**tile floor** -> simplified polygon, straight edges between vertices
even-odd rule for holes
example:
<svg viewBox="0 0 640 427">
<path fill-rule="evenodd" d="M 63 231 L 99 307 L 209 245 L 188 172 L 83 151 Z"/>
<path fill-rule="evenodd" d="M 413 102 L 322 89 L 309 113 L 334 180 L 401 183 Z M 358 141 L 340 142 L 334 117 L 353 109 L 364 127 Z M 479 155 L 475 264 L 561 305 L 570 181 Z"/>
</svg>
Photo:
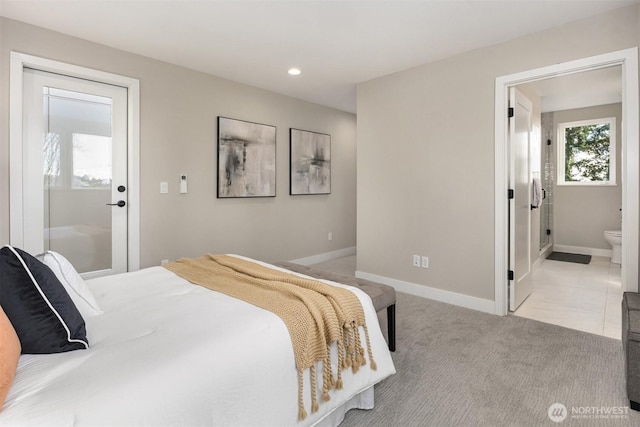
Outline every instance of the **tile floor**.
<svg viewBox="0 0 640 427">
<path fill-rule="evenodd" d="M 593 257 L 589 265 L 546 260 L 533 272 L 533 292 L 513 314 L 523 317 L 617 339 L 621 337 L 621 270 L 619 265 L 610 263 L 608 257 Z"/>
</svg>

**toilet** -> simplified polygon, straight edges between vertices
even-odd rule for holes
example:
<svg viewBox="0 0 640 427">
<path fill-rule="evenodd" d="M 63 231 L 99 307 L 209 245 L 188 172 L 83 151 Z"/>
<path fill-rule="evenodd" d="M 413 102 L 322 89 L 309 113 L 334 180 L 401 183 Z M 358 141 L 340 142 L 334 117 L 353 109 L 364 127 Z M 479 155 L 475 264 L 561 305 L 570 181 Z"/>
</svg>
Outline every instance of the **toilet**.
<svg viewBox="0 0 640 427">
<path fill-rule="evenodd" d="M 612 246 L 612 250 L 611 263 L 621 264 L 621 254 L 622 232 L 619 230 L 615 231 L 605 231 L 604 236 L 605 240 Z"/>
</svg>

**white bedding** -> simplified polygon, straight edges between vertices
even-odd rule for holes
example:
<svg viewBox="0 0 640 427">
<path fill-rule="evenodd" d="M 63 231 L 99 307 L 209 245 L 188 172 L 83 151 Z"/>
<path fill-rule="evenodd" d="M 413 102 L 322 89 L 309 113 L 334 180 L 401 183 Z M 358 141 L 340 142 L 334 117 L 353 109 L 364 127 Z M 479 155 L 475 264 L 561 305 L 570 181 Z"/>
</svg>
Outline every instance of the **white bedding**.
<svg viewBox="0 0 640 427">
<path fill-rule="evenodd" d="M 285 324 L 272 313 L 241 301 L 190 283 L 161 267 L 152 267 L 144 270 L 86 281 L 104 314 L 85 319 L 91 349 L 51 355 L 22 355 L 16 376 L 0 416 L 0 426 L 86 426 L 93 425 L 116 426 L 204 425 L 227 426 L 298 426 L 340 422 L 340 410 L 330 415 L 341 404 L 352 399 L 351 406 L 371 408 L 371 393 L 351 399 L 396 372 L 369 297 L 356 288 L 344 286 L 356 293 L 364 308 L 377 370 L 373 372 L 368 365 L 353 375 L 349 369 L 343 372 L 344 390 L 332 390 L 330 402 L 321 402 L 318 413 L 311 414 L 308 376 L 305 382 L 305 406 L 309 415 L 304 421 L 297 421 L 297 375 L 290 338 Z"/>
</svg>

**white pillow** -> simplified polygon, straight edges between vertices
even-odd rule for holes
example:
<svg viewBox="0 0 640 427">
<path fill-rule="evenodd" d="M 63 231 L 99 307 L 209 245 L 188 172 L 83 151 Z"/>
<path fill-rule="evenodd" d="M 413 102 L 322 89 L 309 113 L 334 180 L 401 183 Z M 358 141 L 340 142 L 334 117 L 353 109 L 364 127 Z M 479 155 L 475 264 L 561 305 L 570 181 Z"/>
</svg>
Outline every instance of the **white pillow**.
<svg viewBox="0 0 640 427">
<path fill-rule="evenodd" d="M 103 313 L 96 302 L 94 297 L 84 281 L 69 261 L 65 257 L 58 253 L 53 251 L 47 251 L 35 257 L 49 267 L 64 287 L 83 318 L 99 315 Z"/>
</svg>

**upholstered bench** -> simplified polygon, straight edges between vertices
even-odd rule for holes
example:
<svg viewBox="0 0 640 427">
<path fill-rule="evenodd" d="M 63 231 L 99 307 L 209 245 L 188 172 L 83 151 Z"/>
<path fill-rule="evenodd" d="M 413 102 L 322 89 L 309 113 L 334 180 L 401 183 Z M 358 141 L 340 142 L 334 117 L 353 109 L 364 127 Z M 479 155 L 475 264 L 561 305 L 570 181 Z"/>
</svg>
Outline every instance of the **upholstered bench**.
<svg viewBox="0 0 640 427">
<path fill-rule="evenodd" d="M 640 294 L 633 292 L 626 292 L 623 294 L 622 307 L 622 342 L 624 354 L 625 374 L 627 395 L 630 402 L 631 409 L 640 410 Z"/>
<path fill-rule="evenodd" d="M 395 351 L 395 314 L 396 292 L 394 288 L 387 285 L 381 284 L 347 275 L 312 268 L 312 267 L 286 262 L 277 262 L 273 264 L 296 272 L 320 279 L 328 280 L 352 286 L 359 288 L 371 298 L 376 312 L 387 308 L 387 322 L 388 344 L 390 351 Z"/>
</svg>

